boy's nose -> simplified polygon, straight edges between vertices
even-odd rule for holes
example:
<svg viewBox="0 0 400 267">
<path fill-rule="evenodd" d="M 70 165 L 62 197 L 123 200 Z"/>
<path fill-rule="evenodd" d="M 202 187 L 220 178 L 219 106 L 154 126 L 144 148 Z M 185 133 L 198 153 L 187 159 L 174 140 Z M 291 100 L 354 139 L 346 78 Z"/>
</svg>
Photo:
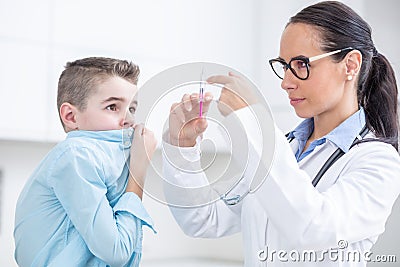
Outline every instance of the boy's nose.
<svg viewBox="0 0 400 267">
<path fill-rule="evenodd" d="M 126 111 L 125 118 L 123 120 L 123 128 L 126 128 L 133 127 L 135 122 L 135 118 L 134 114 L 133 114 L 128 111 L 127 113 Z"/>
</svg>

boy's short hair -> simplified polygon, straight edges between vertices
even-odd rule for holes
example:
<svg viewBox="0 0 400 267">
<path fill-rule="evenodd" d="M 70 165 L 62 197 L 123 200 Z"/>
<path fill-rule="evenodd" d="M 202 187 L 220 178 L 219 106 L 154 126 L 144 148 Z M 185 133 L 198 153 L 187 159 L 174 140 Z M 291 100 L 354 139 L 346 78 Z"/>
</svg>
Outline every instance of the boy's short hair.
<svg viewBox="0 0 400 267">
<path fill-rule="evenodd" d="M 101 83 L 114 76 L 122 78 L 135 85 L 137 85 L 139 73 L 140 73 L 139 67 L 131 62 L 112 58 L 98 57 L 89 57 L 66 63 L 65 69 L 60 76 L 58 84 L 57 104 L 58 112 L 60 112 L 60 108 L 63 103 L 67 102 L 77 107 L 81 111 L 86 109 L 89 96 L 95 93 L 95 88 Z M 61 123 L 64 125 L 61 119 Z"/>
</svg>

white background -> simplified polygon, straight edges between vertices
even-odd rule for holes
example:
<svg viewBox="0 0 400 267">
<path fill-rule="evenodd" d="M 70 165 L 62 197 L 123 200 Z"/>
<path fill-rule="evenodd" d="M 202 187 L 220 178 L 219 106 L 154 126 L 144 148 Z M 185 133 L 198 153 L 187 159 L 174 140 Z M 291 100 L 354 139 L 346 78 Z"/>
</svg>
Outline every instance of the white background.
<svg viewBox="0 0 400 267">
<path fill-rule="evenodd" d="M 277 79 L 267 65 L 267 60 L 278 55 L 279 38 L 283 28 L 289 18 L 302 8 L 317 1 L 297 0 L 274 1 L 252 0 L 245 1 L 235 0 L 155 0 L 151 1 L 127 0 L 108 1 L 90 0 L 86 1 L 70 0 L 0 0 L 0 117 L 0 169 L 2 173 L 0 193 L 0 266 L 16 266 L 13 257 L 14 246 L 12 236 L 15 202 L 22 187 L 29 175 L 44 155 L 64 136 L 56 110 L 56 96 L 57 80 L 66 62 L 89 56 L 105 56 L 131 60 L 141 67 L 140 85 L 158 72 L 178 64 L 196 61 L 207 61 L 227 65 L 245 74 L 258 86 L 270 105 L 277 124 L 284 131 L 288 131 L 298 122 Z M 241 236 L 237 235 L 217 240 L 192 239 L 183 235 L 165 206 L 145 196 L 144 202 L 156 223 L 158 235 L 145 230 L 143 266 L 157 266 L 158 261 L 163 266 L 175 261 L 174 266 L 193 266 L 193 260 L 204 266 L 224 266 L 240 264 L 242 259 Z M 395 0 L 354 0 L 345 1 L 365 18 L 373 28 L 373 37 L 379 51 L 387 56 L 392 63 L 399 77 L 400 51 L 398 44 L 400 40 L 399 19 L 400 3 Z M 377 254 L 396 254 L 399 261 L 400 233 L 394 226 L 399 220 L 399 208 L 395 207 L 394 214 L 388 224 L 388 230 L 375 247 Z"/>
</svg>

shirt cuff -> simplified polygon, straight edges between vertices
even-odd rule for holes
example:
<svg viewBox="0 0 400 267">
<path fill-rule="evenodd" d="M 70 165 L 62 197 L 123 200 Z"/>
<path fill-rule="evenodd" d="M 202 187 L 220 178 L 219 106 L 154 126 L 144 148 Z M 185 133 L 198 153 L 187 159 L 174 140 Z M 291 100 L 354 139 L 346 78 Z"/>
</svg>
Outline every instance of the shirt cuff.
<svg viewBox="0 0 400 267">
<path fill-rule="evenodd" d="M 201 152 L 200 147 L 197 142 L 194 147 L 181 147 L 172 145 L 163 139 L 162 148 L 162 152 L 163 156 L 164 166 L 171 170 L 189 172 L 197 172 L 201 171 L 201 161 L 200 163 L 201 156 Z"/>
<path fill-rule="evenodd" d="M 156 231 L 154 228 L 154 224 L 152 219 L 144 207 L 141 200 L 140 199 L 135 193 L 131 192 L 125 192 L 121 197 L 117 203 L 114 208 L 114 213 L 120 211 L 122 211 L 127 212 L 131 214 L 142 221 L 144 225 L 146 225 L 153 230 L 154 234 Z"/>
</svg>

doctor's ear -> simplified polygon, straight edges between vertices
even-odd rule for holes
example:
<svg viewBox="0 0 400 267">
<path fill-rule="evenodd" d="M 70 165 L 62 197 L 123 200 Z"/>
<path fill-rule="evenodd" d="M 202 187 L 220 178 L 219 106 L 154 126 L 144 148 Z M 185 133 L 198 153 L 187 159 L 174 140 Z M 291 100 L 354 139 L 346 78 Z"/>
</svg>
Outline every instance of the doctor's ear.
<svg viewBox="0 0 400 267">
<path fill-rule="evenodd" d="M 352 80 L 359 72 L 361 68 L 362 62 L 362 55 L 360 51 L 356 50 L 352 50 L 347 54 L 345 58 L 346 70 L 347 79 L 350 80 Z"/>
<path fill-rule="evenodd" d="M 67 132 L 78 129 L 77 121 L 76 119 L 78 108 L 73 105 L 67 102 L 64 102 L 60 107 L 59 114 L 60 112 L 60 117 L 64 125 L 65 131 Z"/>
</svg>

